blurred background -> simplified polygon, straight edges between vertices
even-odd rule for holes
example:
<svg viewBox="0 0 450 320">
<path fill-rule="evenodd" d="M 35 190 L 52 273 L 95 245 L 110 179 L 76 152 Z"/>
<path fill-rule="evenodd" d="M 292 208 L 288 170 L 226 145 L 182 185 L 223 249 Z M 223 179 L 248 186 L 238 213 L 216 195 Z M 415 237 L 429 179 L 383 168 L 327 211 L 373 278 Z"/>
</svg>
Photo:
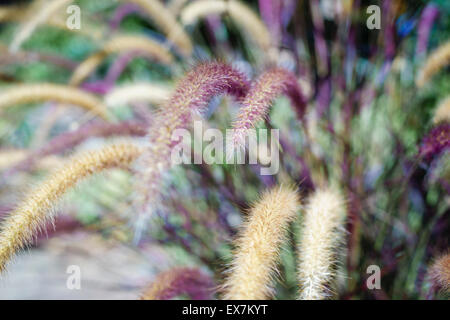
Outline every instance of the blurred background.
<svg viewBox="0 0 450 320">
<path fill-rule="evenodd" d="M 308 104 L 306 114 L 309 131 L 305 131 L 286 97 L 277 98 L 263 127 L 280 129 L 281 171 L 275 176 L 263 177 L 253 166 L 191 165 L 174 168 L 162 184 L 165 208 L 153 225 L 136 232 L 131 203 L 134 193 L 132 171 L 116 168 L 87 179 L 68 192 L 54 210 L 58 213 L 55 223 L 40 234 L 32 246 L 17 256 L 0 283 L 0 299 L 137 299 L 142 291 L 160 273 L 182 265 L 199 269 L 220 285 L 225 267 L 232 257 L 232 243 L 246 210 L 262 191 L 278 182 L 290 181 L 298 184 L 304 198 L 325 181 L 338 183 L 348 202 L 348 238 L 344 248 L 345 258 L 340 267 L 337 292 L 340 299 L 407 299 L 446 298 L 445 294 L 436 292 L 427 277 L 428 267 L 433 259 L 448 251 L 450 231 L 449 195 L 450 181 L 448 126 L 439 142 L 425 138 L 437 125 L 433 120 L 437 106 L 448 96 L 450 89 L 449 68 L 444 66 L 424 87 L 418 88 L 415 79 L 432 51 L 450 39 L 450 2 L 445 0 L 424 1 L 420 0 L 279 0 L 242 1 L 266 26 L 271 40 L 270 51 L 261 44 L 262 35 L 241 21 L 247 17 L 213 13 L 188 20 L 186 9 L 197 0 L 161 0 L 165 13 L 169 12 L 184 30 L 192 45 L 192 52 L 177 46 L 155 17 L 139 6 L 139 1 L 86 0 L 66 1 L 54 10 L 54 1 L 0 1 L 0 95 L 10 88 L 26 83 L 45 83 L 70 84 L 94 95 L 104 103 L 113 122 L 142 121 L 149 125 L 160 103 L 184 73 L 199 61 L 218 60 L 228 62 L 253 79 L 270 65 L 278 65 L 295 73 Z M 144 133 L 90 132 L 101 120 L 93 113 L 74 106 L 66 107 L 55 101 L 21 103 L 3 107 L 0 100 L 0 216 L 6 216 L 27 193 L 73 153 L 100 148 L 110 142 L 131 138 L 142 142 Z M 75 70 L 117 35 L 138 35 L 157 41 L 174 56 L 170 64 L 141 54 L 124 44 L 102 56 L 77 84 L 71 83 Z M 295 243 L 301 233 L 299 220 L 290 227 L 291 241 L 282 249 L 279 279 L 276 283 L 276 299 L 295 299 L 297 290 Z M 229 99 L 219 97 L 212 100 L 204 118 L 215 128 L 230 128 L 239 107 Z M 366 284 L 368 265 L 380 266 L 382 290 L 368 290 Z M 139 96 L 131 91 L 120 94 L 117 89 L 138 83 L 155 86 L 154 94 Z M 81 289 L 68 289 L 69 269 L 73 264 L 81 269 Z M 368 29 L 369 5 L 376 5 L 380 10 L 380 29 Z M 80 9 L 80 28 L 70 19 L 76 11 L 65 11 L 72 3 Z"/>
</svg>

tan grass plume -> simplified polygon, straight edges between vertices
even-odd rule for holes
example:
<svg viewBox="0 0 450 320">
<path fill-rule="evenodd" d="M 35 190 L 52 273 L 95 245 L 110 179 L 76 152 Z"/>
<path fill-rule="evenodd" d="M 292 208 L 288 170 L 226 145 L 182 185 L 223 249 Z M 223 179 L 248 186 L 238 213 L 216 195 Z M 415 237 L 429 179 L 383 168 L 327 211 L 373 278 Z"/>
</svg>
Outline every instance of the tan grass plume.
<svg viewBox="0 0 450 320">
<path fill-rule="evenodd" d="M 433 122 L 435 125 L 440 123 L 443 122 L 450 122 L 450 97 L 447 97 L 439 104 L 434 113 Z"/>
<path fill-rule="evenodd" d="M 225 293 L 223 298 L 234 300 L 242 299 L 247 300 L 268 299 L 273 295 L 272 280 L 277 271 L 276 267 L 279 256 L 280 247 L 286 239 L 288 223 L 295 218 L 300 205 L 299 196 L 293 187 L 277 186 L 263 194 L 259 201 L 254 204 L 251 209 L 236 242 L 236 248 L 229 275 L 226 280 L 224 286 Z"/>
<path fill-rule="evenodd" d="M 147 102 L 155 104 L 161 104 L 169 98 L 172 91 L 172 88 L 166 85 L 156 84 L 145 82 L 140 83 L 136 83 L 118 86 L 113 88 L 112 90 L 105 95 L 104 100 L 106 105 L 109 106 L 124 105 L 130 102 Z"/>
<path fill-rule="evenodd" d="M 138 51 L 143 53 L 161 63 L 168 65 L 173 61 L 173 56 L 163 45 L 147 37 L 139 35 L 116 35 L 105 43 L 101 49 L 87 58 L 82 62 L 80 64 L 73 73 L 69 83 L 72 85 L 77 86 L 93 72 L 109 54 L 115 53 L 119 53 L 127 51 Z"/>
<path fill-rule="evenodd" d="M 178 22 L 172 12 L 168 9 L 158 0 L 123 0 L 121 1 L 134 3 L 141 7 L 148 16 L 154 21 L 157 26 L 161 28 L 163 33 L 167 35 L 167 38 L 177 46 L 184 55 L 191 55 L 193 46 L 188 36 L 181 25 Z"/>
<path fill-rule="evenodd" d="M 0 273 L 4 271 L 8 262 L 18 250 L 25 248 L 32 240 L 34 235 L 45 226 L 48 221 L 52 221 L 53 217 L 53 209 L 64 194 L 84 178 L 112 167 L 127 167 L 142 153 L 140 148 L 131 143 L 122 143 L 120 144 L 106 146 L 99 150 L 80 154 L 75 156 L 61 168 L 57 170 L 48 178 L 36 187 L 33 191 L 29 192 L 21 203 L 9 215 L 2 223 L 0 227 Z"/>
<path fill-rule="evenodd" d="M 337 191 L 330 189 L 318 189 L 309 198 L 305 212 L 302 231 L 301 241 L 299 246 L 298 277 L 300 293 L 298 297 L 302 300 L 320 300 L 332 297 L 333 281 L 336 275 L 336 266 L 339 261 L 339 254 L 338 250 L 343 240 L 345 230 L 344 225 L 346 214 L 344 202 L 341 196 Z"/>
<path fill-rule="evenodd" d="M 265 25 L 254 11 L 240 1 L 234 0 L 225 1 L 219 0 L 200 0 L 191 3 L 184 8 L 181 13 L 181 20 L 184 25 L 192 24 L 205 17 L 212 14 L 229 14 L 233 21 L 243 29 L 246 30 L 251 40 L 259 46 L 263 50 L 268 51 L 272 48 L 272 43 L 270 33 Z"/>
<path fill-rule="evenodd" d="M 39 83 L 37 84 L 32 83 L 28 84 L 22 84 L 13 86 L 0 92 L 0 110 L 5 107 L 20 104 L 47 101 L 53 101 L 77 105 L 105 119 L 108 119 L 106 108 L 100 100 L 95 96 L 82 90 L 64 85 L 48 83 Z"/>
<path fill-rule="evenodd" d="M 424 65 L 420 70 L 417 78 L 416 83 L 419 88 L 423 87 L 433 76 L 450 63 L 450 41 L 442 45 L 435 50 L 431 54 L 426 61 Z"/>
<path fill-rule="evenodd" d="M 435 287 L 444 291 L 450 291 L 450 253 L 447 253 L 435 260 L 430 269 L 429 274 L 433 283 Z"/>
<path fill-rule="evenodd" d="M 35 6 L 31 6 L 28 10 L 27 14 L 30 18 L 22 25 L 16 34 L 10 46 L 11 52 L 17 52 L 23 42 L 27 40 L 38 26 L 44 23 L 57 11 L 61 8 L 70 4 L 73 0 L 53 0 L 51 1 L 41 1 L 37 2 L 39 8 L 37 12 Z"/>
</svg>

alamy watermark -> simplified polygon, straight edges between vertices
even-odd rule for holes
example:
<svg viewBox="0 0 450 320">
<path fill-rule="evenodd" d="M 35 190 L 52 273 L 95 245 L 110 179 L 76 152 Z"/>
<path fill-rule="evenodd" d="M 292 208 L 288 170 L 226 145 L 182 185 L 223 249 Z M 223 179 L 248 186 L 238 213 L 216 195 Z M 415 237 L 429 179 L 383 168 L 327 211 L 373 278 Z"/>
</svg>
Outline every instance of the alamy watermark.
<svg viewBox="0 0 450 320">
<path fill-rule="evenodd" d="M 380 30 L 381 28 L 381 10 L 379 6 L 377 5 L 371 5 L 367 7 L 366 13 L 371 15 L 367 18 L 366 24 L 367 28 L 371 30 L 376 29 Z"/>
<path fill-rule="evenodd" d="M 66 273 L 69 274 L 68 279 L 67 277 L 66 285 L 67 289 L 72 290 L 80 290 L 81 288 L 81 270 L 80 266 L 76 265 L 69 265 L 66 270 Z"/>
<path fill-rule="evenodd" d="M 195 120 L 194 123 L 193 138 L 190 131 L 186 129 L 178 129 L 174 130 L 171 137 L 173 142 L 177 143 L 173 148 L 171 154 L 171 165 L 190 164 L 200 164 L 205 163 L 209 165 L 214 164 L 245 164 L 247 160 L 249 164 L 261 164 L 260 175 L 274 175 L 278 173 L 279 169 L 279 129 L 270 129 L 270 136 L 268 129 L 248 129 L 244 130 L 230 129 L 226 129 L 225 138 L 221 130 L 210 128 L 204 130 L 202 121 Z M 239 137 L 244 144 L 236 144 L 235 137 Z"/>
<path fill-rule="evenodd" d="M 379 266 L 375 265 L 371 265 L 367 267 L 366 273 L 371 275 L 367 278 L 366 283 L 366 287 L 370 290 L 377 289 L 381 289 L 381 271 Z"/>
<path fill-rule="evenodd" d="M 81 10 L 79 6 L 77 5 L 71 5 L 66 8 L 66 13 L 70 15 L 66 18 L 66 27 L 72 30 L 76 29 L 79 30 L 81 29 Z"/>
</svg>

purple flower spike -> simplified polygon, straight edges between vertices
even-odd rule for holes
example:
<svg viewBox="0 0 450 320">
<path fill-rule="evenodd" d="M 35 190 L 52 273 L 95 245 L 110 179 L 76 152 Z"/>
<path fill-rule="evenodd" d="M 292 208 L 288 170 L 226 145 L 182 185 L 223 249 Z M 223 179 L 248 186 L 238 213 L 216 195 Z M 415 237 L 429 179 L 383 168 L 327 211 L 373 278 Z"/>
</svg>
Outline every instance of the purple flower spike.
<svg viewBox="0 0 450 320">
<path fill-rule="evenodd" d="M 139 8 L 138 6 L 131 3 L 127 3 L 118 7 L 114 13 L 113 17 L 109 23 L 110 29 L 112 31 L 116 30 L 119 26 L 123 19 L 130 14 L 139 12 Z"/>
<path fill-rule="evenodd" d="M 282 1 L 278 0 L 259 0 L 259 7 L 262 19 L 268 27 L 273 39 L 275 40 L 275 43 L 279 43 L 281 38 L 281 17 Z"/>
<path fill-rule="evenodd" d="M 20 171 L 27 170 L 33 166 L 39 160 L 48 155 L 60 153 L 79 144 L 84 141 L 92 137 L 105 137 L 117 135 L 145 136 L 147 125 L 139 121 L 125 121 L 123 122 L 114 124 L 102 122 L 89 123 L 81 127 L 76 131 L 64 133 L 54 138 L 41 148 L 32 152 L 23 160 L 2 174 L 0 183 L 5 182 L 8 177 Z"/>
<path fill-rule="evenodd" d="M 430 160 L 445 151 L 450 149 L 450 123 L 442 123 L 431 130 L 426 136 L 423 140 L 419 152 L 420 156 L 427 160 Z"/>
<path fill-rule="evenodd" d="M 179 81 L 173 94 L 160 110 L 162 110 L 154 120 L 154 125 L 149 128 L 149 146 L 137 163 L 137 169 L 140 173 L 141 179 L 137 182 L 138 190 L 135 202 L 136 209 L 139 214 L 136 225 L 138 234 L 145 225 L 145 220 L 154 213 L 159 204 L 161 192 L 161 179 L 164 173 L 171 165 L 171 150 L 179 141 L 172 141 L 172 135 L 175 129 L 187 128 L 191 126 L 193 113 L 204 113 L 212 97 L 223 94 L 228 94 L 240 99 L 247 93 L 249 86 L 248 81 L 244 75 L 228 65 L 217 62 L 207 62 L 199 65 L 189 72 Z"/>
<path fill-rule="evenodd" d="M 418 37 L 416 49 L 416 56 L 420 56 L 425 55 L 427 50 L 428 42 L 431 30 L 435 21 L 439 16 L 439 10 L 437 6 L 431 3 L 426 6 L 421 15 L 419 24 L 418 29 Z"/>
<path fill-rule="evenodd" d="M 247 95 L 242 102 L 242 107 L 241 107 L 236 121 L 234 127 L 236 133 L 234 137 L 234 146 L 241 146 L 244 141 L 246 130 L 253 128 L 256 124 L 265 119 L 273 102 L 278 96 L 283 94 L 289 97 L 299 118 L 302 119 L 305 112 L 306 105 L 295 75 L 287 70 L 279 68 L 275 68 L 265 72 L 255 81 Z"/>
</svg>

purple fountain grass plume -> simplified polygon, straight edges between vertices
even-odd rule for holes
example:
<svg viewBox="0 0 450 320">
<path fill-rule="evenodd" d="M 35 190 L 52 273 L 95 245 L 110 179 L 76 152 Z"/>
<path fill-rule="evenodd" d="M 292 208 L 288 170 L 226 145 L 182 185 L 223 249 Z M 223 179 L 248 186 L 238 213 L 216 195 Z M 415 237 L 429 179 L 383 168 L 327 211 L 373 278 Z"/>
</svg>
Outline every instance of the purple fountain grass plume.
<svg viewBox="0 0 450 320">
<path fill-rule="evenodd" d="M 332 82 L 329 76 L 319 81 L 316 102 L 317 100 L 317 110 L 316 110 L 319 118 L 327 111 L 330 105 L 332 97 Z"/>
<path fill-rule="evenodd" d="M 85 124 L 76 131 L 64 133 L 54 138 L 41 148 L 32 152 L 23 160 L 2 174 L 0 181 L 0 185 L 4 183 L 12 175 L 20 171 L 27 170 L 33 166 L 37 162 L 46 156 L 53 154 L 60 153 L 79 144 L 84 141 L 92 137 L 107 137 L 116 135 L 127 136 L 145 136 L 147 129 L 147 125 L 141 121 L 124 121 L 124 122 L 113 124 L 114 123 L 96 122 Z"/>
<path fill-rule="evenodd" d="M 419 155 L 426 160 L 430 160 L 445 151 L 450 149 L 450 123 L 446 122 L 440 124 L 435 127 L 425 136 L 419 149 Z"/>
<path fill-rule="evenodd" d="M 295 75 L 287 70 L 280 68 L 272 68 L 260 75 L 252 85 L 248 93 L 241 103 L 241 107 L 238 115 L 233 127 L 235 129 L 233 139 L 233 147 L 243 147 L 246 131 L 252 128 L 267 117 L 270 108 L 276 98 L 280 95 L 287 95 L 290 99 L 299 118 L 302 120 L 306 109 L 306 105 Z"/>
<path fill-rule="evenodd" d="M 314 28 L 313 32 L 314 34 L 314 39 L 315 51 L 317 59 L 317 71 L 319 76 L 323 76 L 327 74 L 329 67 L 328 49 L 326 41 L 324 37 L 325 28 L 323 19 L 320 10 L 320 4 L 319 0 L 314 0 L 310 2 L 312 20 Z"/>
<path fill-rule="evenodd" d="M 418 38 L 416 48 L 416 56 L 421 56 L 426 54 L 428 43 L 429 38 L 431 30 L 435 21 L 439 16 L 439 9 L 434 3 L 429 3 L 425 8 L 422 13 L 419 24 L 418 29 Z"/>
<path fill-rule="evenodd" d="M 240 99 L 247 93 L 249 85 L 247 79 L 242 73 L 223 63 L 215 62 L 206 62 L 198 65 L 184 76 L 178 83 L 174 92 L 169 100 L 164 105 L 154 120 L 154 125 L 150 127 L 148 138 L 149 146 L 138 162 L 137 170 L 140 174 L 135 204 L 139 213 L 137 225 L 137 236 L 144 226 L 146 218 L 155 210 L 160 199 L 161 189 L 161 178 L 163 174 L 171 165 L 170 161 L 172 148 L 179 142 L 172 140 L 171 136 L 176 129 L 186 128 L 190 127 L 194 114 L 202 113 L 206 108 L 211 98 L 221 94 L 228 94 Z"/>
<path fill-rule="evenodd" d="M 209 276 L 197 269 L 193 268 L 174 268 L 167 271 L 160 273 L 150 285 L 150 286 L 145 289 L 141 296 L 141 300 L 169 300 L 183 294 L 187 294 L 192 300 L 209 300 L 213 298 L 214 286 L 215 286 L 213 280 Z"/>
<path fill-rule="evenodd" d="M 432 285 L 431 291 L 435 291 L 436 292 L 440 290 L 450 293 L 450 252 L 437 258 L 431 266 L 428 272 Z"/>
<path fill-rule="evenodd" d="M 279 0 L 259 0 L 259 7 L 262 19 L 268 27 L 270 33 L 271 33 L 272 37 L 276 44 L 279 44 L 281 39 L 281 12 L 283 1 Z"/>
<path fill-rule="evenodd" d="M 286 29 L 287 25 L 289 24 L 298 4 L 296 0 L 283 0 L 285 1 L 282 1 L 280 16 L 281 14 L 281 21 L 282 27 Z"/>
<path fill-rule="evenodd" d="M 131 50 L 133 51 L 126 52 L 120 55 L 113 63 L 109 69 L 104 79 L 99 81 L 84 83 L 80 86 L 89 91 L 99 94 L 105 94 L 112 89 L 116 82 L 127 66 L 134 58 L 139 57 L 148 57 L 144 52 L 137 50 Z"/>
<path fill-rule="evenodd" d="M 395 36 L 395 13 L 393 7 L 395 4 L 392 3 L 392 0 L 385 0 L 382 4 L 382 8 L 385 24 L 383 28 L 384 34 L 384 50 L 386 58 L 390 60 L 394 58 L 396 49 Z"/>
</svg>

